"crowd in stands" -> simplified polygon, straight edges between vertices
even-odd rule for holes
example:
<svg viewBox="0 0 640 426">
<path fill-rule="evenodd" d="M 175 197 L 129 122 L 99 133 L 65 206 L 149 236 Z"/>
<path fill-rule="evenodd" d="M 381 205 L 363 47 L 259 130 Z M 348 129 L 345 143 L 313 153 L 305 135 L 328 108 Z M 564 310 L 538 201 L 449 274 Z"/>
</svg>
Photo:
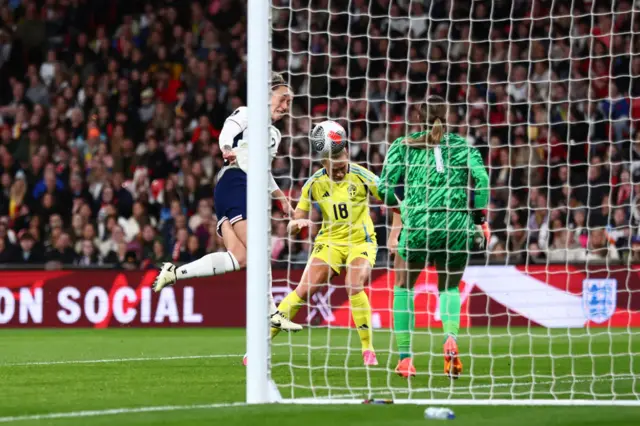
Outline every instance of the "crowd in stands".
<svg viewBox="0 0 640 426">
<path fill-rule="evenodd" d="M 290 116 L 279 123 L 284 139 L 272 170 L 281 188 L 295 201 L 305 180 L 320 166 L 311 159 L 307 135 L 313 123 L 326 118 L 338 120 L 349 130 L 351 159 L 379 174 L 390 142 L 420 125 L 407 123 L 410 113 L 428 93 L 442 95 L 451 103 L 447 130 L 465 135 L 481 152 L 490 171 L 491 186 L 489 259 L 493 262 L 640 261 L 640 129 L 635 124 L 640 118 L 640 17 L 631 0 L 578 0 L 571 2 L 544 0 L 459 1 L 455 0 L 352 0 L 346 3 L 334 0 L 272 0 L 273 70 L 282 71 L 296 93 Z M 246 102 L 246 5 L 238 0 L 126 0 L 0 0 L 0 263 L 71 264 L 86 266 L 113 264 L 128 268 L 147 267 L 163 261 L 187 262 L 223 247 L 216 228 L 212 190 L 223 160 L 216 140 L 227 115 Z M 289 241 L 284 214 L 273 206 L 272 260 L 279 266 L 303 267 L 311 248 L 310 236 Z M 380 245 L 385 246 L 389 214 L 379 204 L 371 209 Z M 378 263 L 386 266 L 387 252 L 381 248 Z M 481 261 L 487 256 L 480 251 L 473 256 Z"/>
</svg>

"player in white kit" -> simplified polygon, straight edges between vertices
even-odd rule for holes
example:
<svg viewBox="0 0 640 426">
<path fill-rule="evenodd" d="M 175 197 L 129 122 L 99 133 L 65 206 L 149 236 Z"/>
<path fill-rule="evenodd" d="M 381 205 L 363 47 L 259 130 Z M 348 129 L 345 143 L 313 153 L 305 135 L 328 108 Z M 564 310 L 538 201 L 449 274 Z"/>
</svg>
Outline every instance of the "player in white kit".
<svg viewBox="0 0 640 426">
<path fill-rule="evenodd" d="M 227 251 L 208 254 L 197 260 L 177 268 L 173 263 L 164 263 L 153 285 L 154 291 L 158 292 L 163 288 L 174 284 L 181 279 L 219 275 L 246 268 L 247 226 L 247 172 L 249 151 L 251 142 L 246 139 L 246 130 L 248 126 L 248 114 L 247 107 L 239 107 L 227 118 L 219 137 L 219 142 L 225 161 L 225 165 L 218 175 L 218 179 L 214 192 L 215 209 L 218 220 L 218 232 L 222 237 Z M 273 74 L 271 80 L 271 117 L 274 122 L 280 120 L 289 110 L 293 94 L 291 89 L 280 74 Z M 285 331 L 298 331 L 303 328 L 279 313 L 270 292 L 270 327 Z M 285 211 L 290 215 L 292 211 L 291 205 L 270 174 L 269 188 L 273 198 L 279 200 Z M 269 146 L 271 158 L 275 157 L 281 138 L 280 130 L 270 125 L 270 135 Z"/>
</svg>

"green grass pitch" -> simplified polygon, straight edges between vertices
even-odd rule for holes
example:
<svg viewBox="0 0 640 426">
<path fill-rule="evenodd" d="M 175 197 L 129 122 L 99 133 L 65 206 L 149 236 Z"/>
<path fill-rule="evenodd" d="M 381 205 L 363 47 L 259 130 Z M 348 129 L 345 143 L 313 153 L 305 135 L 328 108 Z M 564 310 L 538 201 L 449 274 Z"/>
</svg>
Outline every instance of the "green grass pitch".
<svg viewBox="0 0 640 426">
<path fill-rule="evenodd" d="M 245 394 L 245 370 L 240 360 L 245 350 L 244 329 L 116 329 L 98 330 L 0 330 L 0 424 L 33 425 L 241 425 L 264 424 L 317 426 L 334 425 L 423 425 L 442 423 L 423 418 L 424 406 L 402 405 L 319 405 L 219 406 L 226 403 L 243 402 Z M 380 366 L 368 369 L 362 368 L 356 331 L 313 328 L 294 335 L 279 335 L 273 346 L 273 375 L 283 397 L 390 398 L 543 398 L 624 399 L 635 400 L 640 397 L 640 330 L 561 330 L 502 328 L 464 330 L 459 339 L 461 351 L 474 354 L 463 356 L 465 375 L 453 383 L 442 376 L 441 336 L 422 333 L 414 338 L 418 376 L 409 382 L 392 374 L 396 359 L 389 331 L 376 330 L 375 341 Z M 640 407 L 527 407 L 451 406 L 457 417 L 451 425 L 518 425 L 640 425 Z M 76 413 L 58 418 L 25 418 L 50 413 Z M 113 410 L 118 414 L 106 415 L 103 410 Z"/>
</svg>

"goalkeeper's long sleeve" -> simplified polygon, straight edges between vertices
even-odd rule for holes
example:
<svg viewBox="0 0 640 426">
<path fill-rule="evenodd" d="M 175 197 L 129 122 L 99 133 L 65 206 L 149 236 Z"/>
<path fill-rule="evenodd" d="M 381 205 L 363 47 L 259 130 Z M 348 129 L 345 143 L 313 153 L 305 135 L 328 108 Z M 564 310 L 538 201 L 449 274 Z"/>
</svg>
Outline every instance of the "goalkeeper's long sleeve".
<svg viewBox="0 0 640 426">
<path fill-rule="evenodd" d="M 490 192 L 489 185 L 489 178 L 481 156 L 478 150 L 474 148 L 469 148 L 470 152 L 469 159 L 469 166 L 475 185 L 474 207 L 477 209 L 484 209 L 488 206 Z"/>
<path fill-rule="evenodd" d="M 389 207 L 394 207 L 398 205 L 398 200 L 395 194 L 396 187 L 401 180 L 404 180 L 407 146 L 400 141 L 402 140 L 396 140 L 391 146 L 387 154 L 383 168 L 379 179 L 378 188 L 378 192 L 382 201 Z"/>
</svg>

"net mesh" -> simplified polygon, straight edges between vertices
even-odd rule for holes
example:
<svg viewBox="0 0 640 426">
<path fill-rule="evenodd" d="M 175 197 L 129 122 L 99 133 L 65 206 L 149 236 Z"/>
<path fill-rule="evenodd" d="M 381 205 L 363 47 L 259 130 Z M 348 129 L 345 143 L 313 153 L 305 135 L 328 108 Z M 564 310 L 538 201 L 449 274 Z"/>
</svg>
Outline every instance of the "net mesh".
<svg viewBox="0 0 640 426">
<path fill-rule="evenodd" d="M 415 286 L 416 326 L 411 344 L 418 375 L 408 382 L 394 373 L 398 357 L 393 335 L 393 268 L 387 242 L 391 221 L 390 210 L 372 202 L 371 212 L 379 247 L 368 290 L 373 312 L 374 342 L 380 365 L 363 368 L 359 340 L 353 327 L 342 275 L 316 293 L 296 320 L 308 327 L 301 335 L 279 336 L 272 341 L 272 375 L 285 397 L 524 399 L 640 399 L 638 371 L 640 311 L 638 264 L 640 260 L 640 139 L 636 125 L 640 115 L 640 20 L 638 6 L 629 1 L 496 0 L 491 2 L 443 0 L 272 0 L 272 69 L 283 72 L 296 93 L 290 117 L 284 119 L 281 153 L 272 166 L 278 185 L 296 201 L 303 183 L 321 167 L 309 150 L 308 134 L 313 124 L 326 119 L 336 120 L 348 130 L 350 158 L 379 176 L 391 141 L 420 128 L 409 124 L 413 110 L 428 95 L 441 95 L 448 103 L 447 131 L 464 136 L 480 153 L 489 173 L 491 189 L 487 220 L 493 233 L 485 251 L 474 246 L 461 285 L 461 327 L 458 341 L 465 372 L 456 383 L 443 376 L 443 339 L 436 272 L 426 267 Z M 289 238 L 284 217 L 274 210 L 272 248 L 276 303 L 298 283 L 322 221 L 319 211 L 312 208 L 312 231 Z"/>
</svg>

